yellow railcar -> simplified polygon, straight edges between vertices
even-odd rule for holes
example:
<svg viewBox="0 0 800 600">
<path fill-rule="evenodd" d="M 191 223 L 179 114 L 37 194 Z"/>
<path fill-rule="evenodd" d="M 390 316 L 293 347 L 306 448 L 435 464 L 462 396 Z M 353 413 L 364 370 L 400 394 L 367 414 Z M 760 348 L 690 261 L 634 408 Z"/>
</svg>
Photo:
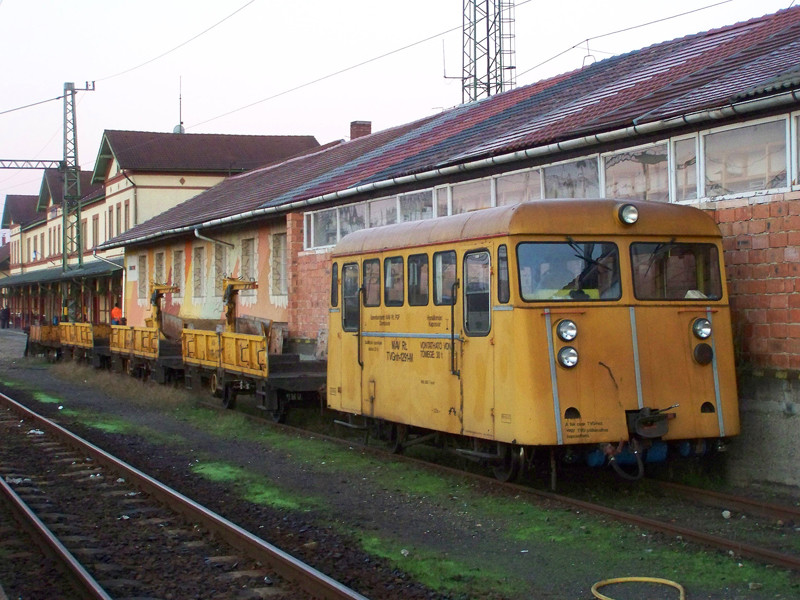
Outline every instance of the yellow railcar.
<svg viewBox="0 0 800 600">
<path fill-rule="evenodd" d="M 455 441 L 459 453 L 491 464 L 499 478 L 512 479 L 537 447 L 549 447 L 565 457 L 582 456 L 591 464 L 610 462 L 623 474 L 622 464 L 633 464 L 634 478 L 643 473 L 643 462 L 665 459 L 670 442 L 687 456 L 740 431 L 730 315 L 722 261 L 721 235 L 712 218 L 696 208 L 651 202 L 570 199 L 535 201 L 436 219 L 363 230 L 346 235 L 332 252 L 327 398 L 329 408 L 392 424 L 397 448 L 424 439 Z"/>
</svg>

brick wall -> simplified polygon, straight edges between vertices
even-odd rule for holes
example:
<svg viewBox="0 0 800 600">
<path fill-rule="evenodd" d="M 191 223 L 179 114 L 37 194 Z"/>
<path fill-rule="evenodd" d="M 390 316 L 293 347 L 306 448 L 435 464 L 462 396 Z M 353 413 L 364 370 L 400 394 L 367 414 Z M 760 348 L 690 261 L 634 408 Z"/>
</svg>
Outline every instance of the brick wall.
<svg viewBox="0 0 800 600">
<path fill-rule="evenodd" d="M 778 195 L 721 202 L 711 207 L 722 232 L 734 330 L 737 340 L 740 365 L 752 368 L 800 371 L 800 191 Z"/>
<path fill-rule="evenodd" d="M 330 281 L 330 252 L 304 251 L 303 222 L 303 213 L 292 213 L 287 216 L 287 245 L 289 264 L 289 298 L 292 299 L 289 306 L 289 337 L 316 340 L 320 330 L 327 330 Z"/>
</svg>

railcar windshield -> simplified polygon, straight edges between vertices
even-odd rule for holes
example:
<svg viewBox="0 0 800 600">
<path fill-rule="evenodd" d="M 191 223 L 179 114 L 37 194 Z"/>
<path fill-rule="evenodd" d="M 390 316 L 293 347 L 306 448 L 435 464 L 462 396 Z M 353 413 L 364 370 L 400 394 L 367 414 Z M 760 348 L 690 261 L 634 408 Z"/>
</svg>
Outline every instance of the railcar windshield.
<svg viewBox="0 0 800 600">
<path fill-rule="evenodd" d="M 517 259 L 521 298 L 526 301 L 580 301 L 617 300 L 621 297 L 618 248 L 615 244 L 607 242 L 577 242 L 569 240 L 565 242 L 522 242 L 517 247 Z"/>
<path fill-rule="evenodd" d="M 719 300 L 722 296 L 721 275 L 718 251 L 716 245 L 703 243 L 677 243 L 673 241 L 667 242 L 631 243 L 631 257 L 633 272 L 634 294 L 638 300 L 664 300 L 673 301 L 691 299 Z"/>
</svg>

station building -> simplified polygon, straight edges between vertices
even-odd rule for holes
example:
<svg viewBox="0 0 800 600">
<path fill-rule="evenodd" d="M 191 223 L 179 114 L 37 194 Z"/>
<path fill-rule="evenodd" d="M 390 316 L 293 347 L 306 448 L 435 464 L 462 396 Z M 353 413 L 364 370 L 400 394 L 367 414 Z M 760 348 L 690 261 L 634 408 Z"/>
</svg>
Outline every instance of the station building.
<svg viewBox="0 0 800 600">
<path fill-rule="evenodd" d="M 148 281 L 167 281 L 182 291 L 167 296 L 165 309 L 177 328 L 222 321 L 222 281 L 227 275 L 257 282 L 257 288 L 240 294 L 240 317 L 283 324 L 289 344 L 324 356 L 332 245 L 356 229 L 454 214 L 531 199 L 605 197 L 688 204 L 710 212 L 722 228 L 736 338 L 744 434 L 734 446 L 732 464 L 741 480 L 764 480 L 794 486 L 800 447 L 796 433 L 800 406 L 800 286 L 798 277 L 800 241 L 800 6 L 756 19 L 654 45 L 398 127 L 365 135 L 366 122 L 355 122 L 351 141 L 320 148 L 305 155 L 229 178 L 189 200 L 101 244 L 103 250 L 125 251 L 125 292 L 128 323 L 141 324 L 148 310 Z"/>
<path fill-rule="evenodd" d="M 24 327 L 66 317 L 73 321 L 107 322 L 114 303 L 123 303 L 122 284 L 123 250 L 97 250 L 101 244 L 222 181 L 231 175 L 278 161 L 319 146 L 314 136 L 268 136 L 166 133 L 110 130 L 104 132 L 93 170 L 81 171 L 81 250 L 79 254 L 75 230 L 63 231 L 64 174 L 56 169 L 44 170 L 39 196 L 7 196 L 2 222 L 2 227 L 10 229 L 10 258 L 9 273 L 0 286 L 4 300 L 10 306 L 12 326 Z M 65 237 L 67 250 L 64 256 Z"/>
</svg>

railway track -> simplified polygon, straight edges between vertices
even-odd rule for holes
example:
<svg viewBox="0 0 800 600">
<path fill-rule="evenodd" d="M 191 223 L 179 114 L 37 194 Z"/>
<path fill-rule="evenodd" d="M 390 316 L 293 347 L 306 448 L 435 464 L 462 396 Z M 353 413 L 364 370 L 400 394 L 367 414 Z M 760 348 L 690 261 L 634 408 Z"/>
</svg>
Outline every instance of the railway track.
<svg viewBox="0 0 800 600">
<path fill-rule="evenodd" d="M 0 465 L 4 494 L 18 506 L 17 511 L 46 542 L 81 589 L 82 598 L 182 597 L 205 598 L 239 598 L 284 597 L 364 600 L 364 597 L 123 462 L 0 393 L 0 430 L 4 442 L 0 450 Z"/>
</svg>

